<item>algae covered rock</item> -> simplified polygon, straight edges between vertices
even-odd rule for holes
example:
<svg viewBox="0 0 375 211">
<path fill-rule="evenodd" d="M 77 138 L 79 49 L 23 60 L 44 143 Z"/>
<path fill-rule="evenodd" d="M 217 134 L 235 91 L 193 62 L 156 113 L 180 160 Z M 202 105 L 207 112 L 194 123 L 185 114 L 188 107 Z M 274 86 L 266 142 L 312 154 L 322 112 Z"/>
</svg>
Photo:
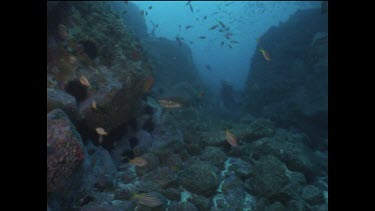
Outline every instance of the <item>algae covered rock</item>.
<svg viewBox="0 0 375 211">
<path fill-rule="evenodd" d="M 210 196 L 214 194 L 219 184 L 219 180 L 218 169 L 212 165 L 207 163 L 195 163 L 180 172 L 179 177 L 179 181 L 182 186 L 188 190 L 194 193 L 201 194 L 205 196 Z"/>
<path fill-rule="evenodd" d="M 81 165 L 84 158 L 84 146 L 80 134 L 76 130 L 74 125 L 70 121 L 65 113 L 60 109 L 56 109 L 47 114 L 47 192 L 53 192 L 60 188 L 69 186 L 69 179 L 77 168 Z"/>
</svg>

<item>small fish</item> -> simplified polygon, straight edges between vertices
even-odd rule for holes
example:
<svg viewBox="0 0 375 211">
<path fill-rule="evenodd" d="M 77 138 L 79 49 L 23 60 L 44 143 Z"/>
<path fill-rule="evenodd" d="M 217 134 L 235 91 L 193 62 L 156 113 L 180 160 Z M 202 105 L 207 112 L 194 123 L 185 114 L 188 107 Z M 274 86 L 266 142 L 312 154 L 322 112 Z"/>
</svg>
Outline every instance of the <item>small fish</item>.
<svg viewBox="0 0 375 211">
<path fill-rule="evenodd" d="M 151 88 L 154 82 L 154 78 L 151 76 L 150 76 L 146 78 L 145 81 L 143 88 L 144 92 L 148 92 Z"/>
<path fill-rule="evenodd" d="M 229 31 L 230 29 L 230 27 L 228 27 L 224 30 Z"/>
<path fill-rule="evenodd" d="M 148 9 L 151 10 L 152 8 L 152 6 L 149 6 Z"/>
<path fill-rule="evenodd" d="M 265 50 L 261 48 L 260 51 L 262 54 L 265 60 L 270 61 L 271 61 L 271 59 L 269 53 Z"/>
<path fill-rule="evenodd" d="M 206 37 L 204 36 L 200 36 L 197 38 L 202 39 L 206 39 Z"/>
<path fill-rule="evenodd" d="M 232 48 L 232 45 L 228 44 L 229 48 Z"/>
<path fill-rule="evenodd" d="M 91 86 L 89 82 L 85 76 L 81 76 L 80 79 L 81 84 L 87 87 L 90 87 Z"/>
<path fill-rule="evenodd" d="M 224 45 L 224 41 L 222 41 L 221 44 L 222 47 Z"/>
<path fill-rule="evenodd" d="M 219 32 L 224 32 L 224 30 L 222 29 L 220 29 Z"/>
<path fill-rule="evenodd" d="M 229 37 L 233 35 L 233 34 L 229 32 L 224 35 L 225 37 Z"/>
<path fill-rule="evenodd" d="M 148 12 L 146 10 L 145 13 L 146 17 L 148 14 Z"/>
<path fill-rule="evenodd" d="M 156 28 L 158 28 L 158 24 L 156 24 Z"/>
<path fill-rule="evenodd" d="M 97 130 L 96 131 L 99 135 L 103 136 L 104 135 L 109 135 L 107 133 L 103 128 L 99 127 L 95 129 Z"/>
<path fill-rule="evenodd" d="M 223 22 L 219 21 L 218 21 L 221 26 L 221 27 L 225 29 L 226 27 Z"/>
<path fill-rule="evenodd" d="M 186 25 L 186 30 L 187 30 L 193 26 L 189 25 L 187 27 Z"/>
<path fill-rule="evenodd" d="M 238 146 L 238 144 L 237 139 L 234 134 L 232 134 L 227 128 L 226 130 L 226 138 L 229 144 L 234 147 Z"/>
<path fill-rule="evenodd" d="M 189 2 L 189 6 L 192 13 L 193 13 L 193 8 L 191 4 Z"/>
<path fill-rule="evenodd" d="M 213 26 L 208 30 L 213 30 L 217 28 L 218 26 L 219 25 L 215 25 Z"/>
<path fill-rule="evenodd" d="M 94 99 L 91 104 L 91 107 L 96 110 L 97 109 L 97 105 Z"/>
<path fill-rule="evenodd" d="M 194 42 L 192 41 L 188 42 L 191 44 L 194 44 Z"/>
<path fill-rule="evenodd" d="M 142 15 L 140 16 L 144 16 L 144 10 L 141 10 L 140 14 Z"/>
<path fill-rule="evenodd" d="M 128 12 L 126 10 L 122 12 L 122 14 L 126 14 Z"/>
<path fill-rule="evenodd" d="M 191 1 L 188 1 L 185 5 L 185 6 L 189 5 Z"/>
<path fill-rule="evenodd" d="M 205 65 L 206 69 L 211 70 L 211 69 L 210 65 L 207 64 Z"/>
<path fill-rule="evenodd" d="M 149 207 L 156 207 L 163 204 L 163 201 L 157 195 L 150 193 L 144 193 L 140 194 L 135 194 L 132 196 L 132 200 L 134 199 L 139 203 Z"/>
<path fill-rule="evenodd" d="M 207 16 L 204 16 L 203 20 L 206 20 L 207 18 Z"/>
<path fill-rule="evenodd" d="M 232 40 L 229 42 L 236 44 L 240 42 L 233 40 Z"/>
<path fill-rule="evenodd" d="M 147 160 L 143 159 L 145 158 L 139 157 L 137 157 L 133 159 L 129 159 L 129 162 L 134 165 L 137 166 L 142 167 L 148 164 Z"/>
<path fill-rule="evenodd" d="M 164 99 L 160 99 L 159 101 L 158 99 L 159 104 L 164 108 L 178 108 L 182 107 L 182 104 L 178 102 L 171 100 Z"/>
</svg>

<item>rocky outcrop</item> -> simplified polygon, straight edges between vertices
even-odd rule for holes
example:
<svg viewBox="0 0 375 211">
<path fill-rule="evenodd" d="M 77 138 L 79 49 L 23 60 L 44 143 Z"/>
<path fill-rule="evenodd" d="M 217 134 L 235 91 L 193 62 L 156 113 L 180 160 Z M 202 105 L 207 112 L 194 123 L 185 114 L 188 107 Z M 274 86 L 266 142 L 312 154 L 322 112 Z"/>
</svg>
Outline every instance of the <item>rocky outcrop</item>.
<svg viewBox="0 0 375 211">
<path fill-rule="evenodd" d="M 328 105 L 328 29 L 327 15 L 322 15 L 319 10 L 300 10 L 290 17 L 288 21 L 275 27 L 271 27 L 265 34 L 261 36 L 256 52 L 252 59 L 247 84 L 246 93 L 246 99 L 244 105 L 248 111 L 255 115 L 270 118 L 283 127 L 292 127 L 297 128 L 307 133 L 314 140 L 315 146 L 325 138 L 327 137 Z M 269 52 L 272 61 L 266 61 L 258 49 L 262 48 Z"/>
</svg>

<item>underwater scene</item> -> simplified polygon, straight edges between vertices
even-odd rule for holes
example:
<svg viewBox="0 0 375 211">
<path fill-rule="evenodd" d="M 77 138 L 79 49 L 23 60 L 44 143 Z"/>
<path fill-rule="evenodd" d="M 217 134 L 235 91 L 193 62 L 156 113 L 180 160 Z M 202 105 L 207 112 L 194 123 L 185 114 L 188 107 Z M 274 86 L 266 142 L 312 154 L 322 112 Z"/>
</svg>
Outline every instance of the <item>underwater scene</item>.
<svg viewBox="0 0 375 211">
<path fill-rule="evenodd" d="M 47 1 L 47 211 L 214 211 L 328 211 L 328 1 Z"/>
</svg>

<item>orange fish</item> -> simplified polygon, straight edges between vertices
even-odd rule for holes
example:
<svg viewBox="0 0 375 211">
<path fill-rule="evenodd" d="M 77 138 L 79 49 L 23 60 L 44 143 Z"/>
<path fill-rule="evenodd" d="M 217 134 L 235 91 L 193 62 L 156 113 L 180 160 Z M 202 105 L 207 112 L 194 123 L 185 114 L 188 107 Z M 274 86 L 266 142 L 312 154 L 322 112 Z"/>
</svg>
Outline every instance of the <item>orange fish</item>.
<svg viewBox="0 0 375 211">
<path fill-rule="evenodd" d="M 230 145 L 236 147 L 234 146 L 238 146 L 237 138 L 236 138 L 234 134 L 232 134 L 227 128 L 226 130 L 226 138 L 228 142 Z"/>
<path fill-rule="evenodd" d="M 80 79 L 81 84 L 85 86 L 90 87 L 91 86 L 89 82 L 85 76 L 81 76 Z"/>
<path fill-rule="evenodd" d="M 130 160 L 129 158 L 129 162 L 136 166 L 137 166 L 141 167 L 146 165 L 148 164 L 147 160 L 144 160 L 146 159 L 140 157 L 136 157 L 136 158 Z"/>
<path fill-rule="evenodd" d="M 96 110 L 97 108 L 97 106 L 95 100 L 93 100 L 91 104 L 92 108 Z"/>
<path fill-rule="evenodd" d="M 268 52 L 261 48 L 260 51 L 263 55 L 264 59 L 268 61 L 272 61 L 271 60 L 270 56 Z"/>
<path fill-rule="evenodd" d="M 143 88 L 145 92 L 148 92 L 151 88 L 154 82 L 154 78 L 151 76 L 150 76 L 146 78 L 145 81 Z"/>
</svg>

